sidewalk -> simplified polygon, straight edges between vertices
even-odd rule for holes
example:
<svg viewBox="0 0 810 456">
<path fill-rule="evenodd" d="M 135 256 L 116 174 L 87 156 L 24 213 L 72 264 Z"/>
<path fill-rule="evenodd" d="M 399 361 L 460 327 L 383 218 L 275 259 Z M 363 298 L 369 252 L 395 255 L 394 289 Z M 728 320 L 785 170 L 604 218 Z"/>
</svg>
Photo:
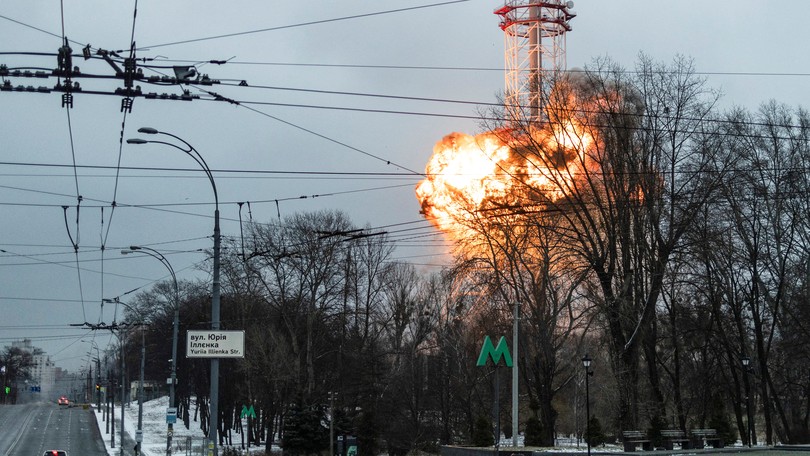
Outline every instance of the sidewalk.
<svg viewBox="0 0 810 456">
<path fill-rule="evenodd" d="M 168 403 L 168 397 L 164 396 L 143 403 L 142 418 L 143 440 L 141 444 L 141 456 L 166 456 L 166 451 L 168 427 L 166 418 Z M 191 429 L 187 429 L 181 421 L 175 422 L 172 443 L 172 456 L 199 456 L 204 455 L 204 449 L 205 439 L 199 427 L 199 422 L 191 420 Z M 138 406 L 137 401 L 126 404 L 124 412 L 124 433 L 123 456 L 134 456 L 135 439 L 138 420 Z M 109 456 L 121 456 L 121 411 L 120 406 L 116 403 L 115 412 L 115 449 L 110 446 L 111 435 L 106 431 L 107 422 L 102 419 L 103 413 L 99 412 L 93 403 L 93 411 Z"/>
<path fill-rule="evenodd" d="M 131 430 L 130 425 L 127 421 L 127 417 L 125 415 L 125 427 L 123 435 L 124 441 L 122 446 L 121 441 L 121 411 L 120 407 L 115 407 L 115 417 L 114 421 L 115 435 L 114 437 L 115 447 L 111 445 L 113 438 L 107 430 L 108 426 L 107 421 L 103 419 L 104 415 L 104 405 L 102 405 L 102 412 L 97 409 L 93 403 L 93 412 L 105 445 L 108 455 L 113 456 L 135 456 L 134 448 L 135 444 L 134 438 L 130 434 Z"/>
</svg>

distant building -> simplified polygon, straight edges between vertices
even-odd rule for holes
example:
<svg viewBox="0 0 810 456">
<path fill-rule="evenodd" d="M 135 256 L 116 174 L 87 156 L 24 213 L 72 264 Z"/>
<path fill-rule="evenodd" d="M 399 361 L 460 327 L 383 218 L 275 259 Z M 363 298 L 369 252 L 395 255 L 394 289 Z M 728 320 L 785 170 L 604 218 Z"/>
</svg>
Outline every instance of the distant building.
<svg viewBox="0 0 810 456">
<path fill-rule="evenodd" d="M 156 382 L 145 380 L 143 385 L 144 395 L 144 401 L 150 400 L 160 395 L 160 384 Z M 134 401 L 138 400 L 139 381 L 130 381 L 130 400 Z"/>
<path fill-rule="evenodd" d="M 13 341 L 11 347 L 25 351 L 31 354 L 33 364 L 29 371 L 30 379 L 27 386 L 28 392 L 32 393 L 32 400 L 37 401 L 55 401 L 58 396 L 63 393 L 55 390 L 57 371 L 62 369 L 56 367 L 49 355 L 45 354 L 43 350 L 33 345 L 31 339 L 24 339 L 19 341 Z"/>
</svg>

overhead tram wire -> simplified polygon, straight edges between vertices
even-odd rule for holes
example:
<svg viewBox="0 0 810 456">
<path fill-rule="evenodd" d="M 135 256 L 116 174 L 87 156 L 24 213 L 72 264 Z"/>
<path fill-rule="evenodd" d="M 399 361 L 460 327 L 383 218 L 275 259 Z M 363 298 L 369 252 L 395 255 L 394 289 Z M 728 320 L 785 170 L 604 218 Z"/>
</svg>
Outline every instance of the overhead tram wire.
<svg viewBox="0 0 810 456">
<path fill-rule="evenodd" d="M 387 110 L 299 104 L 293 103 L 279 103 L 232 99 L 190 84 L 202 92 L 212 95 L 212 99 L 201 99 L 201 101 L 227 101 L 233 104 L 254 104 L 278 106 L 320 109 L 328 109 L 365 112 L 452 118 L 498 121 L 505 121 L 509 119 L 491 117 L 417 112 L 396 110 Z M 219 85 L 234 87 L 241 87 L 335 95 L 340 95 L 414 101 L 420 101 L 495 107 L 500 107 L 503 103 L 446 99 L 426 97 L 419 97 L 325 90 L 321 89 L 309 89 L 272 86 L 251 85 L 245 86 L 240 83 L 224 84 Z M 661 116 L 657 114 L 614 112 L 590 110 L 579 108 L 573 108 L 568 111 L 572 113 L 595 114 L 619 114 L 630 115 L 641 118 L 654 117 L 664 120 L 676 118 L 673 116 Z M 733 120 L 713 118 L 700 119 L 681 117 L 682 120 L 699 121 L 724 124 L 733 124 L 738 122 Z M 778 126 L 761 122 L 746 122 L 746 125 L 769 127 Z M 705 74 L 732 74 L 734 73 L 709 72 Z M 800 125 L 786 125 L 791 128 L 804 128 Z M 755 75 L 760 74 L 748 72 L 738 74 Z M 801 75 L 794 73 L 785 73 L 781 75 Z M 582 73 L 588 70 L 578 70 Z M 601 125 L 592 125 L 599 128 Z M 577 70 L 569 70 L 576 73 Z M 639 129 L 645 129 L 642 125 Z M 628 71 L 627 73 L 637 73 Z"/>
<path fill-rule="evenodd" d="M 507 118 L 477 115 L 450 114 L 364 108 L 355 108 L 336 106 L 313 105 L 294 103 L 283 103 L 229 99 L 213 92 L 199 89 L 212 95 L 212 98 L 202 98 L 198 101 L 226 101 L 241 106 L 253 104 L 257 105 L 330 110 L 371 113 L 466 119 L 483 121 L 506 122 Z M 633 116 L 639 118 L 656 118 L 662 120 L 679 120 L 701 122 L 706 122 L 714 124 L 732 125 L 741 124 L 750 126 L 773 127 L 780 127 L 794 129 L 802 129 L 807 127 L 802 125 L 790 125 L 772 124 L 764 122 L 743 122 L 725 118 L 696 118 L 661 115 L 653 113 L 641 113 L 618 111 L 598 111 L 574 108 L 567 111 L 571 113 L 617 115 Z M 790 137 L 778 137 L 768 134 L 744 134 L 732 132 L 715 132 L 718 136 L 733 137 L 741 137 L 753 139 L 779 139 L 790 140 L 795 139 Z M 294 124 L 285 121 L 269 114 L 256 110 L 257 113 L 281 122 L 286 123 L 294 127 L 337 143 L 346 147 L 351 147 Z M 605 125 L 593 123 L 583 125 L 592 128 L 621 128 L 615 125 Z M 623 128 L 631 128 L 641 131 L 650 131 L 649 127 L 642 125 Z M 384 161 L 384 159 L 371 155 L 375 158 Z M 409 170 L 414 173 L 420 175 L 424 174 Z M 366 152 L 351 148 L 365 154 Z"/>
<path fill-rule="evenodd" d="M 100 260 L 80 260 L 77 262 L 72 260 L 68 262 L 51 261 L 32 257 L 25 254 L 21 254 L 3 249 L 2 251 L 6 253 L 12 253 L 18 256 L 32 260 L 32 263 L 24 263 L 0 264 L 0 268 L 7 266 L 22 266 L 41 265 L 45 264 L 73 269 L 79 269 L 86 272 L 100 274 L 100 271 L 82 267 L 78 264 L 80 263 L 96 262 Z M 133 279 L 142 279 L 144 278 L 128 275 L 112 273 L 107 272 L 106 274 L 122 278 Z M 74 301 L 84 304 L 83 295 L 80 300 Z"/>
<path fill-rule="evenodd" d="M 294 123 L 282 119 L 278 117 L 249 106 L 239 105 L 244 108 L 263 116 L 313 135 L 362 154 L 395 167 L 409 172 L 415 175 L 424 176 L 424 174 L 413 170 L 403 165 L 400 165 L 395 162 L 383 158 L 354 146 L 348 144 Z"/>
<path fill-rule="evenodd" d="M 281 66 L 327 68 L 346 68 L 437 71 L 468 71 L 491 72 L 503 72 L 505 68 L 485 67 L 442 66 L 418 65 L 384 65 L 362 64 L 340 64 L 292 62 L 260 62 L 221 60 L 161 59 L 160 62 L 171 62 L 189 64 L 197 66 L 209 64 L 224 65 L 224 64 L 254 66 Z M 810 77 L 810 73 L 798 72 L 727 71 L 708 71 L 696 71 L 689 73 L 699 76 L 730 76 L 753 77 Z M 38 56 L 49 57 L 56 57 L 57 53 L 49 52 L 17 51 L 0 51 L 0 55 Z M 660 70 L 642 71 L 625 69 L 621 73 L 628 74 L 659 74 L 676 75 L 671 71 Z M 565 73 L 594 74 L 610 73 L 605 70 L 574 69 L 566 69 Z M 164 65 L 148 64 L 143 62 L 138 65 L 143 68 L 156 69 L 171 69 L 173 65 Z M 22 69 L 52 71 L 52 68 L 40 67 L 15 67 L 9 69 Z M 82 77 L 90 77 L 111 79 L 116 76 L 107 76 L 83 74 Z M 242 79 L 225 78 L 219 81 L 227 81 L 238 84 Z M 55 37 L 61 37 L 57 34 L 37 29 Z M 91 55 L 89 59 L 103 59 L 97 55 Z M 75 40 L 67 39 L 71 43 L 81 45 L 81 43 Z M 14 22 L 19 22 L 10 19 L 0 14 L 0 19 L 8 19 Z M 147 61 L 155 61 L 154 57 Z"/>
<path fill-rule="evenodd" d="M 113 192 L 113 196 L 111 200 L 111 210 L 107 227 L 102 239 L 102 250 L 107 239 L 112 225 L 112 221 L 116 206 L 117 196 L 117 192 L 119 184 L 123 151 L 123 146 L 128 112 L 131 112 L 131 104 L 127 107 L 123 103 L 121 110 L 123 115 L 119 139 L 118 155 L 115 170 L 115 176 Z M 134 62 L 135 54 L 135 42 L 134 38 L 137 13 L 137 0 L 136 0 L 134 7 L 132 24 L 131 39 L 130 60 Z M 104 295 L 103 290 L 103 280 L 102 283 L 102 296 Z"/>
<path fill-rule="evenodd" d="M 419 112 L 413 111 L 356 108 L 289 103 L 281 103 L 231 99 L 210 91 L 199 89 L 211 98 L 205 98 L 196 94 L 198 101 L 220 102 L 227 101 L 233 104 L 242 105 L 251 104 L 299 108 L 332 110 L 416 116 L 467 119 L 483 121 L 503 122 L 509 119 L 489 116 Z M 800 125 L 779 125 L 762 122 L 740 121 L 724 118 L 714 118 L 698 119 L 686 117 L 680 117 L 679 119 L 689 121 L 699 121 L 717 124 L 740 124 L 752 126 L 771 127 L 779 126 L 794 129 L 805 128 Z M 618 112 L 597 111 L 574 108 L 568 111 L 572 113 L 595 114 L 620 114 L 642 118 L 656 117 L 662 120 L 675 119 L 675 116 L 663 116 L 652 113 Z M 726 136 L 745 137 L 754 139 L 775 139 L 771 135 L 744 134 L 729 132 L 718 132 L 717 135 Z M 496 104 L 485 102 L 478 103 L 460 100 L 445 100 L 422 97 L 424 101 L 441 101 L 449 103 L 476 104 L 484 106 Z M 120 97 L 120 93 L 87 90 L 83 88 L 80 93 L 87 95 L 103 95 Z M 352 93 L 357 96 L 376 96 L 407 99 L 407 97 Z M 256 111 L 261 114 L 282 122 L 287 122 L 262 112 Z M 589 124 L 585 126 L 597 128 L 609 126 L 596 124 Z M 649 130 L 646 126 L 640 125 L 632 128 L 640 130 Z M 291 124 L 291 125 L 313 134 L 318 134 L 304 128 Z M 88 77 L 91 75 L 83 74 L 74 77 Z M 133 96 L 147 97 L 148 93 Z M 794 139 L 787 137 L 777 137 L 776 139 Z M 47 89 L 44 93 L 50 93 L 51 89 Z M 176 95 L 171 95 L 177 99 L 181 98 Z M 413 97 L 416 101 L 420 97 Z M 140 82 L 151 83 L 145 80 Z M 381 160 L 386 161 L 378 157 L 374 157 Z"/>
<path fill-rule="evenodd" d="M 410 172 L 366 172 L 334 171 L 310 171 L 239 169 L 218 168 L 211 171 L 221 174 L 226 174 L 223 178 L 228 178 L 227 174 L 243 174 L 257 175 L 256 178 L 265 178 L 269 175 L 284 175 L 295 176 L 295 178 L 308 177 L 320 179 L 327 179 L 332 177 L 356 180 L 366 178 L 384 178 L 419 177 Z M 12 166 L 58 168 L 73 168 L 73 165 L 55 163 L 33 162 L 18 162 L 0 161 L 1 166 Z M 152 166 L 146 167 L 122 166 L 121 170 L 148 171 L 162 171 L 191 172 L 196 171 L 190 168 L 164 167 L 156 167 Z M 80 169 L 98 169 L 102 170 L 115 169 L 115 166 L 105 165 L 75 165 Z M 184 177 L 206 179 L 195 175 L 183 176 L 174 175 L 168 176 L 142 175 L 141 177 L 173 178 Z M 10 174 L 0 174 L 9 177 L 26 175 Z M 41 191 L 43 193 L 49 193 L 60 196 L 64 196 L 64 194 Z M 14 187 L 0 185 L 0 187 L 14 189 Z M 106 177 L 101 174 L 94 177 Z M 90 197 L 86 200 L 94 201 Z"/>
<path fill-rule="evenodd" d="M 419 176 L 424 176 L 424 174 L 410 169 L 404 166 L 383 158 L 371 153 L 325 135 L 270 114 L 264 112 L 257 109 L 245 106 L 229 98 L 225 97 L 203 88 L 195 84 L 188 84 L 201 92 L 206 93 L 212 96 L 214 101 L 226 101 L 236 105 L 238 107 L 242 107 L 256 113 L 318 137 L 355 151 L 367 156 L 386 163 L 388 165 L 392 165 L 398 168 Z M 470 1 L 468 0 L 457 0 L 454 2 L 463 1 Z"/>
<path fill-rule="evenodd" d="M 253 34 L 322 24 L 370 17 L 398 13 L 411 11 L 468 2 L 472 0 L 452 0 L 443 2 L 389 10 L 346 16 L 335 18 L 311 21 L 294 24 L 252 30 L 184 40 L 146 46 L 137 48 L 137 50 L 150 50 L 155 48 L 213 40 Z"/>
<path fill-rule="evenodd" d="M 57 265 L 73 264 L 73 260 L 67 261 L 53 261 L 39 260 L 34 257 L 50 257 L 67 255 L 72 252 L 54 252 L 30 254 L 26 254 L 14 253 L 0 248 L 0 252 L 8 254 L 6 255 L 0 255 L 0 258 L 5 259 L 18 257 L 30 259 L 35 262 L 17 263 L 4 263 L 0 264 L 0 268 L 6 267 L 38 265 L 44 264 Z M 175 254 L 193 253 L 197 253 L 203 249 L 193 249 L 195 250 L 176 251 Z M 79 262 L 86 263 L 91 263 L 100 262 L 100 259 L 84 259 Z M 118 261 L 122 259 L 115 257 L 107 261 Z M 81 302 L 81 300 L 63 300 L 73 302 Z M 119 275 L 119 277 L 127 277 L 132 278 L 132 276 Z M 163 243 L 155 243 L 156 246 Z M 91 272 L 99 272 L 97 271 L 87 270 Z"/>
<path fill-rule="evenodd" d="M 29 28 L 47 35 L 58 38 L 63 39 L 64 32 L 62 35 L 28 24 L 5 15 L 0 15 L 0 19 L 6 20 L 24 27 Z M 68 40 L 68 42 L 81 46 L 84 44 L 80 42 L 75 40 Z M 47 54 L 41 53 L 28 53 L 34 55 L 45 55 Z M 11 53 L 2 52 L 0 55 L 5 54 L 13 54 Z M 15 52 L 14 54 L 23 54 Z"/>
<path fill-rule="evenodd" d="M 122 100 L 121 106 L 122 118 L 119 140 L 119 144 L 117 161 L 115 169 L 115 178 L 109 218 L 105 232 L 104 227 L 104 207 L 101 208 L 101 227 L 100 231 L 101 265 L 100 296 L 105 296 L 105 276 L 104 272 L 106 247 L 106 243 L 111 229 L 116 207 L 117 196 L 117 192 L 119 184 L 125 132 L 128 113 L 131 112 L 133 100 L 127 95 Z M 129 90 L 133 84 L 131 75 L 135 70 L 135 30 L 137 15 L 138 1 L 135 0 L 132 21 L 129 59 L 125 60 L 124 65 L 125 76 L 124 80 L 124 84 Z M 103 321 L 104 305 L 103 299 L 100 304 L 99 319 L 97 323 Z M 126 77 L 127 73 L 130 77 Z"/>
<path fill-rule="evenodd" d="M 281 202 L 298 201 L 302 200 L 336 196 L 408 187 L 412 187 L 412 184 L 399 184 L 395 185 L 383 186 L 314 194 L 304 194 L 293 196 L 259 200 L 222 202 L 225 204 L 237 204 L 241 203 L 260 204 L 277 204 Z M 177 207 L 200 206 L 210 205 L 213 203 L 207 202 L 198 202 L 194 203 L 184 202 L 182 203 L 169 203 L 147 204 L 142 205 L 136 204 L 119 204 L 119 206 L 134 208 L 157 210 L 163 207 Z M 12 203 L 6 203 L 0 202 L 0 206 L 45 207 L 64 207 L 57 204 Z M 196 214 L 185 212 L 163 210 L 166 212 L 204 217 L 210 217 L 210 215 L 200 214 Z M 55 194 L 50 192 L 45 192 L 34 190 L 29 190 L 13 187 L 18 190 L 49 194 Z M 89 205 L 85 205 L 86 208 L 98 207 L 102 209 L 108 205 L 102 204 L 97 206 Z M 91 199 L 89 200 L 102 202 L 104 201 Z M 0 186 L 2 188 L 9 186 Z"/>
<path fill-rule="evenodd" d="M 300 195 L 282 198 L 273 198 L 248 202 L 252 204 L 276 204 L 280 202 L 287 202 L 312 199 L 368 191 L 384 190 L 401 187 L 407 187 L 411 184 L 403 184 L 399 185 L 387 186 L 325 193 L 306 195 Z M 118 204 L 120 206 L 143 209 L 189 216 L 210 218 L 210 214 L 200 214 L 183 211 L 164 209 L 168 207 L 199 206 L 212 204 L 204 202 L 194 203 L 183 202 L 183 203 L 137 204 Z M 6 203 L 0 202 L 0 206 L 45 207 L 58 207 L 58 204 L 14 203 Z M 808 192 L 800 191 L 793 191 L 789 192 L 782 192 L 779 196 L 780 200 L 807 196 Z M 780 170 L 789 171 L 806 172 L 806 168 L 780 168 Z M 92 200 L 104 203 L 100 205 L 85 205 L 85 208 L 106 207 L 106 203 L 101 200 Z M 745 171 L 737 168 L 724 170 L 728 173 Z M 223 204 L 235 204 L 244 203 L 248 201 L 230 201 Z M 50 194 L 54 193 L 34 190 L 28 191 Z M 683 170 L 675 173 L 681 175 L 688 173 Z M 15 188 L 19 190 L 27 190 L 15 187 L 1 186 L 0 187 Z M 775 172 L 776 168 L 767 168 L 767 169 Z M 229 221 L 238 221 L 233 218 Z"/>
<path fill-rule="evenodd" d="M 226 60 L 209 60 L 172 59 L 166 58 L 160 60 L 167 62 L 202 64 L 258 65 L 279 66 L 353 68 L 408 70 L 472 71 L 503 72 L 505 68 L 487 67 L 434 66 L 420 65 L 385 65 L 363 64 L 338 64 L 295 62 L 233 61 L 233 57 Z M 810 77 L 810 73 L 800 72 L 729 71 L 709 71 L 695 71 L 691 74 L 702 76 L 743 76 L 766 77 Z M 215 39 L 286 28 L 290 28 L 312 24 L 304 23 L 272 28 L 262 29 L 184 41 L 181 43 Z M 1 19 L 23 26 L 53 37 L 62 38 L 60 35 L 15 19 L 5 15 L 0 14 Z M 0 55 L 27 55 L 54 56 L 54 53 L 24 52 L 0 52 Z M 672 72 L 656 70 L 651 71 L 623 70 L 624 73 L 631 74 L 651 73 L 658 74 L 672 74 Z M 565 72 L 574 73 L 605 73 L 609 71 L 569 68 Z M 462 0 L 458 2 L 448 2 L 411 8 L 413 9 L 442 6 L 446 3 L 459 3 L 471 0 Z M 167 43 L 139 48 L 135 50 L 145 50 L 151 47 L 169 46 L 176 43 Z M 354 16 L 326 20 L 330 22 L 354 18 Z M 69 42 L 80 46 L 85 44 L 77 40 L 69 40 Z M 381 12 L 369 14 L 382 14 L 387 12 Z M 390 12 L 398 12 L 401 10 L 393 10 Z"/>
<path fill-rule="evenodd" d="M 440 66 L 422 65 L 389 65 L 367 64 L 344 64 L 293 62 L 275 62 L 220 60 L 200 60 L 170 59 L 161 59 L 162 62 L 189 63 L 200 65 L 205 64 L 259 66 L 279 66 L 302 67 L 335 68 L 379 69 L 402 70 L 445 71 L 461 71 L 504 72 L 506 68 L 490 67 Z M 690 74 L 701 76 L 745 76 L 768 77 L 810 77 L 810 73 L 796 72 L 772 72 L 750 71 L 695 71 Z M 627 69 L 621 72 L 628 74 L 675 74 L 671 71 L 654 70 L 646 71 L 631 70 Z M 593 70 L 577 68 L 568 68 L 565 73 L 594 73 L 598 74 L 611 73 L 607 70 Z"/>
<path fill-rule="evenodd" d="M 75 335 L 57 335 L 37 336 L 33 336 L 25 337 L 25 339 L 29 339 L 33 341 L 49 341 L 70 340 L 74 339 L 78 336 L 74 334 Z M 19 340 L 19 337 L 0 337 L 0 341 L 12 341 Z M 83 333 L 80 337 L 86 337 L 88 333 Z"/>
<path fill-rule="evenodd" d="M 71 233 L 67 218 L 67 210 L 68 206 L 63 206 L 65 223 L 68 236 L 74 248 L 75 261 L 78 283 L 79 294 L 82 301 L 81 305 L 83 317 L 86 321 L 86 314 L 81 269 L 79 263 L 80 221 L 80 210 L 82 198 L 79 187 L 78 176 L 78 171 L 76 167 L 76 153 L 70 111 L 72 109 L 71 76 L 73 71 L 72 58 L 72 53 L 69 46 L 65 31 L 64 10 L 64 1 L 60 0 L 60 10 L 62 33 L 61 37 L 63 45 L 59 50 L 58 65 L 61 69 L 59 78 L 61 81 L 61 73 L 65 74 L 65 82 L 66 92 L 62 94 L 62 107 L 65 108 L 69 137 L 69 143 L 71 152 L 74 175 L 77 202 L 76 206 L 75 241 Z"/>
<path fill-rule="evenodd" d="M 392 178 L 423 177 L 424 174 L 416 175 L 411 172 L 405 173 L 377 172 L 304 171 L 257 170 L 237 169 L 211 169 L 214 173 L 237 175 L 235 176 L 225 176 L 221 178 L 229 178 L 265 179 L 267 175 L 280 176 L 292 176 L 288 178 L 301 179 L 305 177 L 320 180 L 326 180 L 331 178 L 353 180 Z M 53 163 L 19 162 L 6 162 L 0 161 L 0 165 L 7 166 L 41 167 L 50 168 L 74 168 L 70 165 Z M 150 167 L 120 167 L 124 170 L 171 171 L 193 172 L 194 170 L 186 168 Z M 68 194 L 4 185 L 0 185 L 0 188 L 57 196 L 73 196 Z M 769 166 L 756 168 L 765 171 L 786 171 L 807 172 L 810 167 L 798 167 Z M 660 170 L 657 174 L 666 175 L 694 175 L 713 172 L 710 170 L 697 171 L 693 170 L 679 170 L 673 171 Z M 114 169 L 115 167 L 107 165 L 76 165 L 80 169 Z M 165 178 L 175 179 L 183 176 L 174 175 L 166 176 L 145 175 L 139 177 L 160 179 Z M 743 136 L 755 139 L 795 139 L 793 138 L 775 138 L 771 136 Z M 632 173 L 611 171 L 605 175 L 620 175 L 643 174 L 639 172 Z M 735 167 L 727 169 L 727 172 L 744 172 L 748 168 Z M 0 203 L 4 205 L 56 206 L 52 204 L 48 205 L 7 203 Z M 84 198 L 85 201 L 92 201 L 99 202 L 109 205 L 108 201 L 91 198 Z M 169 205 L 195 205 L 212 203 L 178 203 Z M 133 207 L 148 207 L 161 205 L 143 205 L 129 204 Z M 191 176 L 184 176 L 193 179 L 206 179 L 205 177 Z M 90 208 L 101 206 L 85 205 Z M 238 176 L 242 174 L 258 176 Z M 7 173 L 2 176 L 15 176 Z M 32 173 L 31 176 L 40 176 Z"/>
<path fill-rule="evenodd" d="M 412 101 L 421 101 L 441 103 L 497 107 L 502 107 L 503 103 L 473 101 L 423 97 L 392 95 L 369 93 L 340 91 L 317 89 L 310 89 L 290 87 L 255 85 L 248 85 L 247 88 L 253 88 L 258 89 L 309 93 L 318 94 L 350 96 L 376 98 Z M 221 82 L 220 86 L 235 87 L 246 87 L 236 83 L 230 84 Z"/>
<path fill-rule="evenodd" d="M 228 101 L 234 105 L 253 104 L 320 109 L 330 109 L 362 112 L 395 114 L 468 119 L 498 121 L 505 121 L 510 120 L 491 117 L 462 115 L 443 114 L 389 110 L 339 107 L 285 103 L 279 103 L 239 100 L 228 98 L 199 87 L 194 86 L 199 90 L 214 96 L 213 100 L 207 99 L 201 101 Z M 465 104 L 481 106 L 500 107 L 502 103 L 483 102 L 459 100 L 377 94 L 370 94 L 357 92 L 335 91 L 316 89 L 289 88 L 276 86 L 244 86 L 241 80 L 239 83 L 229 84 L 219 84 L 226 86 L 256 88 L 326 94 L 418 101 L 439 102 L 451 104 Z M 580 108 L 575 108 L 567 111 L 589 114 L 620 114 L 636 116 L 640 118 L 655 117 L 664 120 L 677 118 L 675 116 L 661 116 L 657 114 L 637 113 L 615 113 L 604 111 L 587 110 Z M 734 120 L 711 118 L 700 119 L 681 117 L 682 120 L 702 121 L 725 124 L 735 124 Z M 752 75 L 765 75 L 769 73 L 744 72 L 740 73 L 724 72 L 694 72 L 694 74 L 707 74 L 720 75 L 729 74 Z M 794 76 L 805 75 L 810 77 L 810 73 L 771 73 L 771 75 Z M 565 70 L 571 73 L 593 73 L 593 70 Z M 766 127 L 775 125 L 753 122 L 747 122 L 748 125 L 762 126 Z M 676 72 L 656 71 L 652 73 L 671 74 L 676 74 Z M 629 74 L 641 74 L 637 71 L 624 71 Z M 800 125 L 789 125 L 790 128 L 804 128 Z M 436 67 L 422 67 L 431 69 Z M 595 72 L 601 74 L 602 70 Z M 644 130 L 643 126 L 638 128 Z M 591 125 L 597 127 L 601 125 Z"/>
<path fill-rule="evenodd" d="M 255 104 L 299 108 L 319 109 L 373 113 L 450 118 L 478 120 L 503 121 L 508 120 L 504 118 L 467 115 L 462 115 L 389 110 L 310 105 L 244 101 L 235 100 L 233 104 Z M 385 159 L 361 150 L 320 134 L 258 110 L 252 109 L 258 113 L 306 132 L 367 155 L 410 172 L 415 175 L 425 175 Z M 807 127 L 800 125 L 771 124 L 764 122 L 739 121 L 719 118 L 697 119 L 683 117 L 679 120 L 692 121 L 700 121 L 717 124 L 737 124 L 750 126 L 775 127 L 794 129 L 802 129 Z M 755 139 L 772 139 L 791 140 L 796 139 L 791 137 L 762 134 L 731 132 L 715 132 L 716 136 Z M 572 109 L 571 112 L 589 112 L 595 114 L 607 114 L 633 116 L 642 118 L 657 117 L 653 114 L 640 114 L 628 112 L 600 112 Z M 629 127 L 612 126 L 593 123 L 583 124 L 592 128 L 617 128 L 634 129 L 640 131 L 650 131 L 650 128 L 642 125 Z M 83 89 L 81 93 L 89 95 L 98 95 L 119 96 L 121 95 L 111 92 L 88 91 Z M 207 99 L 201 98 L 197 101 L 223 102 L 221 95 L 219 99 L 213 98 Z M 666 120 L 667 116 L 656 116 L 660 119 Z M 673 121 L 676 117 L 670 117 Z"/>
</svg>

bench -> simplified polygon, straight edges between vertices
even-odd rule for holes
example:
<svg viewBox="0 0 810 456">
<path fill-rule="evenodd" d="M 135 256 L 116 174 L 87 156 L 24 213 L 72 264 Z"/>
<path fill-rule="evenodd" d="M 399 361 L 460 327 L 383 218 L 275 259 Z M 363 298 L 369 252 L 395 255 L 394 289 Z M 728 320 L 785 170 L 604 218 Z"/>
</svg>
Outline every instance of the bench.
<svg viewBox="0 0 810 456">
<path fill-rule="evenodd" d="M 667 429 L 660 431 L 664 447 L 667 450 L 673 450 L 674 444 L 679 444 L 682 449 L 691 449 L 691 442 L 684 431 L 677 429 Z"/>
<path fill-rule="evenodd" d="M 637 445 L 641 444 L 643 450 L 648 451 L 653 450 L 653 443 L 647 438 L 645 433 L 637 430 L 622 432 L 623 437 L 624 451 L 629 452 L 635 451 Z"/>
<path fill-rule="evenodd" d="M 691 431 L 692 441 L 692 447 L 696 449 L 703 449 L 707 443 L 714 448 L 724 448 L 724 442 L 722 438 L 717 435 L 717 431 L 714 429 L 694 429 Z"/>
</svg>

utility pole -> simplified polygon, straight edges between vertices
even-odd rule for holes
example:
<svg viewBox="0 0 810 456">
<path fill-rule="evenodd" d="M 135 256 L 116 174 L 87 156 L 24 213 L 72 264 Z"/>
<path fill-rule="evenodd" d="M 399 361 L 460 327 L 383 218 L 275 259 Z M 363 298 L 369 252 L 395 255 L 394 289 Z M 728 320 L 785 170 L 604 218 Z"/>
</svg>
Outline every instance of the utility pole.
<svg viewBox="0 0 810 456">
<path fill-rule="evenodd" d="M 174 289 L 173 305 L 174 309 L 171 364 L 170 389 L 169 405 L 167 411 L 167 418 L 170 411 L 174 411 L 174 415 L 176 420 L 175 390 L 176 382 L 177 350 L 179 326 L 179 290 L 176 275 L 172 266 L 166 257 L 157 250 L 147 247 L 133 245 L 126 249 L 122 250 L 120 254 L 128 254 L 140 252 L 159 260 L 167 269 L 171 275 Z M 171 446 L 173 435 L 173 424 L 170 420 L 167 424 L 167 436 L 166 455 L 171 456 L 172 453 Z M 142 412 L 142 402 L 139 402 L 139 429 L 143 429 L 140 424 Z M 144 353 L 142 353 L 141 383 L 143 383 L 143 365 Z M 144 345 L 142 340 L 142 350 Z"/>
<path fill-rule="evenodd" d="M 121 370 L 120 375 L 121 401 L 120 448 L 120 455 L 124 456 L 124 451 L 123 447 L 124 439 L 124 406 L 126 398 L 125 389 L 125 371 L 124 344 L 119 331 L 117 335 L 120 347 L 120 366 Z M 69 324 L 72 326 L 85 327 L 92 330 L 108 330 L 113 333 L 129 326 L 128 324 L 118 324 L 114 322 L 110 325 L 104 323 L 96 324 L 86 323 Z M 114 406 L 115 398 L 115 387 L 113 387 L 113 376 L 109 375 L 111 392 L 112 390 L 111 406 L 111 410 L 109 422 L 111 430 L 111 448 L 115 448 L 115 427 L 114 422 L 115 410 Z M 111 300 L 103 300 L 107 302 Z M 117 300 L 116 303 L 121 303 Z"/>
<path fill-rule="evenodd" d="M 97 356 L 96 360 L 97 370 L 96 368 L 97 376 L 97 380 L 96 384 L 97 386 L 96 390 L 97 402 L 97 410 L 101 413 L 101 375 L 100 364 L 100 360 Z"/>
<path fill-rule="evenodd" d="M 334 447 L 335 438 L 334 427 L 335 416 L 334 405 L 335 394 L 334 390 L 329 392 L 330 408 L 330 456 L 335 456 Z"/>
<path fill-rule="evenodd" d="M 115 411 L 115 394 L 114 379 L 115 377 L 111 375 L 110 382 L 111 397 L 110 406 L 110 411 L 109 420 L 110 426 L 111 444 L 111 448 L 115 449 L 115 427 L 114 423 Z M 123 400 L 122 402 L 122 408 L 123 406 Z"/>
<path fill-rule="evenodd" d="M 125 368 L 124 345 L 123 340 L 119 337 L 120 352 L 121 380 L 121 405 L 120 442 L 119 446 L 120 450 L 120 455 L 124 456 L 124 451 L 125 407 L 124 407 L 126 399 L 125 390 Z"/>
</svg>

